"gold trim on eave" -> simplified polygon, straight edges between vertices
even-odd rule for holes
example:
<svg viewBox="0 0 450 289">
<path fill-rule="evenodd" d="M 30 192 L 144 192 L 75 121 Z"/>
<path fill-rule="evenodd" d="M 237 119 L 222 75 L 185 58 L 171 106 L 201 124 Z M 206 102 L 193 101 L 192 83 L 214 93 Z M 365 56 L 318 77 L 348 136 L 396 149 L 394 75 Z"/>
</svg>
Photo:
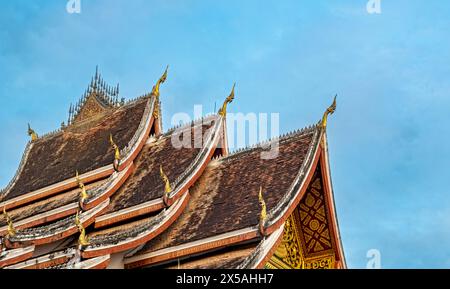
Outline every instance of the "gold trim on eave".
<svg viewBox="0 0 450 289">
<path fill-rule="evenodd" d="M 31 127 L 29 123 L 28 124 L 28 134 L 31 138 L 32 141 L 36 141 L 38 139 L 38 135 L 37 134 Z"/>
<path fill-rule="evenodd" d="M 260 234 L 265 235 L 265 223 L 267 219 L 267 210 L 265 201 L 263 195 L 263 191 L 262 187 L 260 187 L 259 196 L 258 194 L 259 201 L 261 208 L 259 226 Z"/>
<path fill-rule="evenodd" d="M 78 211 L 75 217 L 75 223 L 80 233 L 79 239 L 78 242 L 80 246 L 85 246 L 89 245 L 89 241 L 87 236 L 86 235 L 85 229 L 82 224 L 79 218 L 79 211 Z"/>
<path fill-rule="evenodd" d="M 327 109 L 324 114 L 321 123 L 321 127 L 325 129 L 326 129 L 327 125 L 327 120 L 328 116 L 333 114 L 335 112 L 336 108 L 336 102 L 337 94 L 334 98 L 334 100 L 331 106 L 327 108 Z"/>
<path fill-rule="evenodd" d="M 172 191 L 172 187 L 171 187 L 169 179 L 163 170 L 162 165 L 160 165 L 160 175 L 165 185 L 165 191 L 163 197 L 163 201 L 167 208 L 169 205 L 168 203 L 169 195 Z"/>
<path fill-rule="evenodd" d="M 229 96 L 228 96 L 223 104 L 221 109 L 219 110 L 218 114 L 223 117 L 226 117 L 227 111 L 227 105 L 233 101 L 235 97 L 235 85 L 237 84 L 234 84 L 231 92 Z"/>
<path fill-rule="evenodd" d="M 118 147 L 114 141 L 113 138 L 112 134 L 110 134 L 110 141 L 111 145 L 113 148 L 115 152 L 114 166 L 114 170 L 117 171 L 119 171 L 119 166 L 121 158 L 120 151 Z"/>
<path fill-rule="evenodd" d="M 81 203 L 83 203 L 88 197 L 87 191 L 85 185 L 81 182 L 78 171 L 76 171 L 76 180 L 78 185 L 81 190 L 80 195 L 81 199 Z"/>
<path fill-rule="evenodd" d="M 3 208 L 3 212 L 4 218 L 5 218 L 8 225 L 7 232 L 8 232 L 8 236 L 10 236 L 12 237 L 16 235 L 16 231 L 14 227 L 12 219 L 8 214 L 6 211 L 6 207 Z"/>
</svg>

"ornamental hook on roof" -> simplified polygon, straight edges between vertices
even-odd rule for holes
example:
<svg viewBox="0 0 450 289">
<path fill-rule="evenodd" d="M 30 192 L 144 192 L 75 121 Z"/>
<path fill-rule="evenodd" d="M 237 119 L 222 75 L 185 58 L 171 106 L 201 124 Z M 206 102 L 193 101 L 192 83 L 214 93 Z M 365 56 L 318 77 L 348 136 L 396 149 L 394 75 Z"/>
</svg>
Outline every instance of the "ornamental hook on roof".
<svg viewBox="0 0 450 289">
<path fill-rule="evenodd" d="M 79 212 L 78 210 L 75 219 L 75 223 L 80 233 L 79 239 L 78 242 L 80 246 L 85 246 L 89 245 L 89 240 L 87 236 L 86 235 L 85 229 L 82 224 L 79 217 Z"/>
<path fill-rule="evenodd" d="M 16 231 L 14 227 L 12 219 L 8 214 L 6 211 L 6 207 L 4 207 L 3 210 L 3 214 L 6 221 L 8 225 L 7 232 L 8 232 L 8 236 L 10 236 L 12 237 L 16 235 Z"/>
<path fill-rule="evenodd" d="M 265 225 L 267 218 L 267 210 L 265 201 L 263 195 L 263 190 L 261 186 L 260 188 L 259 197 L 259 201 L 261 208 L 259 224 L 259 229 L 261 234 L 264 236 L 266 232 L 265 231 Z"/>
<path fill-rule="evenodd" d="M 233 101 L 235 97 L 235 85 L 237 84 L 234 84 L 232 90 L 230 94 L 226 99 L 218 113 L 219 113 L 220 116 L 225 117 L 226 117 L 227 111 L 227 105 Z"/>
<path fill-rule="evenodd" d="M 160 86 L 160 85 L 166 81 L 168 73 L 168 70 L 169 66 L 167 66 L 165 71 L 164 73 L 153 87 L 151 94 L 158 98 L 160 95 L 160 90 L 159 92 Z"/>
<path fill-rule="evenodd" d="M 120 151 L 118 147 L 115 143 L 113 139 L 113 137 L 111 133 L 110 136 L 110 141 L 111 145 L 113 148 L 115 152 L 115 156 L 113 166 L 114 164 L 114 169 L 117 173 L 119 171 L 119 167 L 121 158 Z"/>
<path fill-rule="evenodd" d="M 170 182 L 167 176 L 164 172 L 161 164 L 160 167 L 160 174 L 161 178 L 165 184 L 165 191 L 163 196 L 163 200 L 165 205 L 168 206 L 168 199 L 169 195 L 172 191 L 172 189 L 170 183 Z"/>
<path fill-rule="evenodd" d="M 38 135 L 37 134 L 31 127 L 29 123 L 28 124 L 28 134 L 31 138 L 32 141 L 36 141 L 38 139 Z"/>
<path fill-rule="evenodd" d="M 328 115 L 331 115 L 335 112 L 337 103 L 336 102 L 337 95 L 336 95 L 332 104 L 330 107 L 328 107 L 323 116 L 321 123 L 322 128 L 326 129 L 327 125 L 327 121 Z"/>
<path fill-rule="evenodd" d="M 80 189 L 81 189 L 80 196 L 80 204 L 83 204 L 84 202 L 88 197 L 87 191 L 85 185 L 81 182 L 78 171 L 76 171 L 76 180 Z"/>
</svg>

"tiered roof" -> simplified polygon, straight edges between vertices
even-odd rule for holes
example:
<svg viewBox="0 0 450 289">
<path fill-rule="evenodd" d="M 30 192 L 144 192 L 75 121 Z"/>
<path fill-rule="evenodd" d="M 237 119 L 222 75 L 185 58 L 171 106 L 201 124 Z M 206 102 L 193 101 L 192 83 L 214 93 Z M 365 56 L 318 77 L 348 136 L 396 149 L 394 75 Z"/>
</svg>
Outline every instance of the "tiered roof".
<svg viewBox="0 0 450 289">
<path fill-rule="evenodd" d="M 256 146 L 228 155 L 226 135 L 226 108 L 234 100 L 234 89 L 218 113 L 165 132 L 161 132 L 160 85 L 167 79 L 167 70 L 153 88 L 151 93 L 129 102 L 119 99 L 119 88 L 108 86 L 97 71 L 81 100 L 69 109 L 69 122 L 60 131 L 40 138 L 29 128 L 32 136 L 17 174 L 0 195 L 0 208 L 5 208 L 6 214 L 0 217 L 0 267 L 17 268 L 106 268 L 113 256 L 120 255 L 126 268 L 146 266 L 196 268 L 257 268 L 278 260 L 270 259 L 287 233 L 285 223 L 292 219 L 296 227 L 303 264 L 312 264 L 314 258 L 332 258 L 332 267 L 346 267 L 340 243 L 327 162 L 326 135 L 326 118 L 336 107 L 330 107 L 319 124 L 275 139 L 263 146 Z M 278 157 L 270 159 L 260 157 L 267 147 L 273 148 L 277 143 Z M 190 147 L 177 147 L 172 141 L 186 135 L 190 136 Z M 50 244 L 57 249 L 47 250 L 41 249 Z M 81 175 L 75 178 L 75 170 Z"/>
</svg>

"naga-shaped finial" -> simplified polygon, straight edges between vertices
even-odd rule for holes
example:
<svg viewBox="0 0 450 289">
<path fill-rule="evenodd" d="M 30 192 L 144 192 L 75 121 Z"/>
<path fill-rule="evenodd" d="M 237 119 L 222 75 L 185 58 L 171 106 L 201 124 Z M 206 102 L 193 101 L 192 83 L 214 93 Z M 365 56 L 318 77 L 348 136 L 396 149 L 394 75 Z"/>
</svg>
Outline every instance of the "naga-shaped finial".
<svg viewBox="0 0 450 289">
<path fill-rule="evenodd" d="M 322 128 L 324 128 L 324 130 L 327 126 L 327 121 L 328 115 L 330 115 L 334 113 L 336 109 L 336 101 L 337 95 L 336 95 L 332 104 L 325 112 L 322 119 L 321 124 Z"/>
<path fill-rule="evenodd" d="M 113 165 L 114 165 L 114 169 L 117 173 L 119 171 L 119 167 L 121 158 L 120 151 L 118 147 L 115 143 L 113 139 L 113 137 L 111 133 L 110 136 L 110 141 L 111 145 L 113 148 L 115 152 L 115 157 Z"/>
<path fill-rule="evenodd" d="M 79 217 L 79 211 L 78 211 L 75 217 L 75 223 L 80 233 L 79 240 L 79 242 L 78 240 L 80 246 L 85 246 L 89 245 L 89 240 L 87 236 L 86 235 L 85 229 L 82 224 Z"/>
<path fill-rule="evenodd" d="M 260 234 L 265 235 L 265 223 L 267 219 L 267 210 L 265 201 L 263 195 L 263 190 L 261 186 L 260 188 L 259 197 L 259 201 L 261 208 L 259 226 Z"/>
<path fill-rule="evenodd" d="M 155 96 L 157 98 L 159 98 L 160 94 L 160 85 L 166 81 L 168 73 L 168 70 L 169 66 L 167 66 L 165 71 L 164 73 L 153 87 L 151 94 Z"/>
<path fill-rule="evenodd" d="M 3 212 L 4 218 L 5 218 L 8 225 L 7 232 L 8 232 L 8 236 L 10 236 L 12 237 L 16 235 L 16 231 L 14 227 L 12 219 L 6 211 L 6 207 L 3 208 Z"/>
<path fill-rule="evenodd" d="M 81 182 L 78 171 L 76 171 L 76 180 L 80 189 L 81 189 L 80 195 L 81 199 L 80 201 L 81 205 L 88 197 L 87 191 L 85 185 Z"/>
<path fill-rule="evenodd" d="M 168 199 L 169 195 L 172 191 L 172 190 L 169 179 L 166 174 L 165 174 L 163 170 L 162 165 L 160 167 L 160 174 L 161 178 L 165 184 L 165 191 L 163 196 L 163 200 L 166 206 L 168 205 Z"/>
<path fill-rule="evenodd" d="M 32 141 L 34 141 L 38 139 L 38 135 L 37 134 L 31 127 L 29 123 L 28 124 L 28 134 L 31 138 Z"/>
<path fill-rule="evenodd" d="M 230 94 L 226 99 L 218 113 L 220 116 L 225 117 L 227 113 L 227 105 L 233 101 L 235 97 L 235 85 L 234 83 L 232 90 Z"/>
</svg>

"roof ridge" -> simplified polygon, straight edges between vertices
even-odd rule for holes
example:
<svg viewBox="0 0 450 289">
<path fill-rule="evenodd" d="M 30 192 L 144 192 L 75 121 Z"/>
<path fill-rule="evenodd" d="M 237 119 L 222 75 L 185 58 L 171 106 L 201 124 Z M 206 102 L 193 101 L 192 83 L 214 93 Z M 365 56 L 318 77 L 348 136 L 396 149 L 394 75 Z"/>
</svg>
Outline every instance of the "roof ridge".
<svg viewBox="0 0 450 289">
<path fill-rule="evenodd" d="M 182 123 L 177 125 L 175 125 L 169 129 L 164 133 L 164 136 L 172 134 L 175 130 L 182 129 L 187 129 L 187 128 L 200 123 L 210 118 L 219 117 L 215 114 L 210 114 L 208 115 L 202 116 L 190 121 L 186 123 Z"/>
<path fill-rule="evenodd" d="M 280 142 L 285 141 L 291 139 L 295 137 L 302 136 L 305 134 L 313 132 L 318 128 L 319 128 L 319 124 L 310 125 L 299 129 L 294 130 L 279 136 L 273 137 L 263 141 L 261 141 L 252 145 L 248 145 L 245 147 L 237 149 L 229 153 L 228 155 L 217 158 L 223 160 L 227 160 L 238 156 L 243 153 L 246 153 L 259 148 L 263 148 L 276 141 Z"/>
</svg>

